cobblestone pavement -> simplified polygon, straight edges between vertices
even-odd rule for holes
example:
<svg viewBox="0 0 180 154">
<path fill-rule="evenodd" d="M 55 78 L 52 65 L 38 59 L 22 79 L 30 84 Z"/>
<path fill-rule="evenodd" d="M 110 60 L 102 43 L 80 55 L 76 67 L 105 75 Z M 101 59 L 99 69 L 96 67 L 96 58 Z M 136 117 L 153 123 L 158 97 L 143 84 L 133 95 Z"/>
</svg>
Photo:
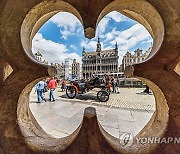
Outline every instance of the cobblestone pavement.
<svg viewBox="0 0 180 154">
<path fill-rule="evenodd" d="M 118 94 L 111 94 L 108 102 L 99 102 L 96 97 L 97 89 L 94 90 L 82 95 L 78 95 L 75 99 L 72 100 L 67 98 L 65 92 L 61 92 L 58 87 L 55 92 L 56 100 L 54 103 L 49 101 L 40 103 L 36 103 L 37 99 L 33 89 L 30 95 L 30 108 L 33 114 L 37 121 L 45 131 L 55 137 L 59 138 L 67 136 L 73 132 L 78 127 L 82 120 L 84 109 L 89 106 L 95 107 L 97 112 L 98 119 L 100 123 L 104 129 L 106 131 L 113 136 L 118 138 L 123 133 L 132 133 L 133 136 L 137 135 L 144 127 L 150 119 L 155 111 L 155 99 L 153 95 L 145 94 L 141 92 L 145 89 L 139 88 L 121 88 L 120 93 Z M 49 92 L 45 93 L 45 97 L 48 101 Z"/>
</svg>

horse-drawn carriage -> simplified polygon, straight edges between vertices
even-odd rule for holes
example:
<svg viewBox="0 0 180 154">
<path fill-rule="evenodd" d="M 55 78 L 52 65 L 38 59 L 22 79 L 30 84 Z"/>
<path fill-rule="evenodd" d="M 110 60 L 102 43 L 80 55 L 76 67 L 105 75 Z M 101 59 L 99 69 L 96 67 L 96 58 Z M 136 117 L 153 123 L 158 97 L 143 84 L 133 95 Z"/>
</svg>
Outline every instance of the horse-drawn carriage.
<svg viewBox="0 0 180 154">
<path fill-rule="evenodd" d="M 108 101 L 109 99 L 109 95 L 108 88 L 106 84 L 103 80 L 98 77 L 94 77 L 89 81 L 79 81 L 81 80 L 75 81 L 70 81 L 69 84 L 66 89 L 66 94 L 69 98 L 73 99 L 77 94 L 83 94 L 95 88 L 100 88 L 100 89 L 97 93 L 97 97 L 99 101 L 104 102 Z"/>
</svg>

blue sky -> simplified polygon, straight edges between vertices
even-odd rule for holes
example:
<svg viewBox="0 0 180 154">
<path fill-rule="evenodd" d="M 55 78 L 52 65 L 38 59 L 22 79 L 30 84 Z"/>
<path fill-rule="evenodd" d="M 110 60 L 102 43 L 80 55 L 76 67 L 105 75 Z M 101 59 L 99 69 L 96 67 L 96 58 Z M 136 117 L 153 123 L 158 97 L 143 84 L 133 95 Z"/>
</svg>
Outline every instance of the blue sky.
<svg viewBox="0 0 180 154">
<path fill-rule="evenodd" d="M 97 39 L 98 35 L 100 38 L 102 49 L 106 50 L 114 48 L 116 42 L 118 43 L 119 51 L 119 64 L 121 64 L 122 58 L 124 54 L 128 51 L 132 52 L 138 48 L 142 49 L 145 51 L 151 46 L 152 38 L 149 33 L 142 25 L 131 19 L 115 11 L 113 11 L 104 17 L 100 22 L 97 27 L 96 34 L 95 38 L 91 39 L 85 38 L 82 25 L 78 19 L 73 15 L 69 13 L 63 12 L 58 13 L 46 22 L 39 30 L 33 39 L 32 48 L 33 53 L 37 52 L 39 49 L 42 54 L 44 59 L 48 60 L 50 64 L 52 62 L 60 63 L 64 62 L 64 58 L 76 58 L 80 63 L 81 61 L 82 49 L 84 46 L 87 52 L 93 51 L 96 49 Z"/>
</svg>

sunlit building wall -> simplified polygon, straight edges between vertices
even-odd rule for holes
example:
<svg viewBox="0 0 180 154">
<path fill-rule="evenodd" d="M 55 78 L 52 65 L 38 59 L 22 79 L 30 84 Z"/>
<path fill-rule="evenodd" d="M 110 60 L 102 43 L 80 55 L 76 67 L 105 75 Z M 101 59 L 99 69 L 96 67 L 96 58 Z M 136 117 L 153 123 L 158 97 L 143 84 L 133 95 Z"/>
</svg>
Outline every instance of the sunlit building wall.
<svg viewBox="0 0 180 154">
<path fill-rule="evenodd" d="M 65 78 L 66 80 L 71 79 L 72 79 L 72 63 L 73 63 L 72 59 L 68 58 L 66 58 L 65 61 Z"/>
</svg>

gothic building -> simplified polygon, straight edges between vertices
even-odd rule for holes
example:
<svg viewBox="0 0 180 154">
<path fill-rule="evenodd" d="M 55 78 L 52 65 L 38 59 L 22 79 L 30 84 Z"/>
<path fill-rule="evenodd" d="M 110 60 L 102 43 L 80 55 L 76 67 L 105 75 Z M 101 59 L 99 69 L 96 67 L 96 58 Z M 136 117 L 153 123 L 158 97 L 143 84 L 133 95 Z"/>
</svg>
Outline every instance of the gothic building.
<svg viewBox="0 0 180 154">
<path fill-rule="evenodd" d="M 51 66 L 54 66 L 56 68 L 57 72 L 56 76 L 58 79 L 66 77 L 65 76 L 65 64 L 64 63 L 58 64 L 60 63 L 51 63 Z"/>
<path fill-rule="evenodd" d="M 96 51 L 90 52 L 85 52 L 85 48 L 83 48 L 82 57 L 82 70 L 83 78 L 87 79 L 91 77 L 93 73 L 94 74 L 99 74 L 110 73 L 114 73 L 118 72 L 118 49 L 117 42 L 114 49 L 108 50 L 101 50 L 101 47 L 100 38 L 98 38 Z"/>
<path fill-rule="evenodd" d="M 76 59 L 73 59 L 72 68 L 72 78 L 75 78 L 80 79 L 80 63 L 77 62 Z"/>
<path fill-rule="evenodd" d="M 34 55 L 37 60 L 41 63 L 48 64 L 48 60 L 47 62 L 44 58 L 43 60 L 43 55 L 41 54 L 39 50 L 34 54 Z"/>
<path fill-rule="evenodd" d="M 38 61 L 42 61 L 42 55 L 39 50 L 34 54 L 35 56 L 35 57 Z"/>
<path fill-rule="evenodd" d="M 150 47 L 144 54 L 143 51 L 139 49 L 135 50 L 133 55 L 132 53 L 131 53 L 127 51 L 125 55 L 123 56 L 122 65 L 120 67 L 120 71 L 124 71 L 127 66 L 132 65 L 137 63 L 141 63 L 141 62 L 145 61 L 145 60 L 148 56 L 150 52 L 152 47 Z"/>
</svg>

